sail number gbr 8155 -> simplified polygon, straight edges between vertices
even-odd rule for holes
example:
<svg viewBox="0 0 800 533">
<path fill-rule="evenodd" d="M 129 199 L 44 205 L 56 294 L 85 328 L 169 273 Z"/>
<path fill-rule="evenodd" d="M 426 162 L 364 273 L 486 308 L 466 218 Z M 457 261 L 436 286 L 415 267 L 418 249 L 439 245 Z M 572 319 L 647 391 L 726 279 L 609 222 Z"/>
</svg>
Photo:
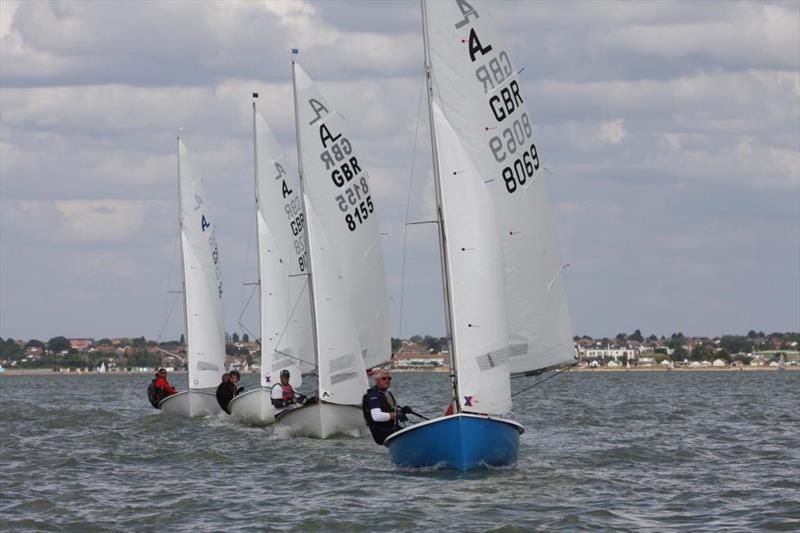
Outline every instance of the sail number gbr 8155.
<svg viewBox="0 0 800 533">
<path fill-rule="evenodd" d="M 462 39 L 467 45 L 467 51 L 472 64 L 479 64 L 475 70 L 475 76 L 488 98 L 487 102 L 495 124 L 486 127 L 486 131 L 497 132 L 489 138 L 488 145 L 496 162 L 502 166 L 501 176 L 508 192 L 513 193 L 526 184 L 540 167 L 538 151 L 533 141 L 531 120 L 524 108 L 524 103 L 517 80 L 513 78 L 515 73 L 506 50 L 498 50 L 490 43 L 481 41 L 474 27 L 470 27 L 468 39 Z M 455 22 L 455 29 L 460 30 L 479 17 L 477 11 L 465 0 L 455 0 L 462 17 Z"/>
<path fill-rule="evenodd" d="M 338 208 L 342 212 L 343 220 L 349 231 L 354 231 L 368 220 L 375 209 L 369 190 L 367 174 L 360 166 L 349 139 L 340 132 L 335 135 L 323 121 L 319 126 L 319 137 L 323 149 L 319 157 L 330 177 L 333 184 L 337 189 L 335 198 Z M 308 102 L 316 117 L 308 124 L 312 125 L 330 113 L 324 104 L 313 98 Z"/>
</svg>

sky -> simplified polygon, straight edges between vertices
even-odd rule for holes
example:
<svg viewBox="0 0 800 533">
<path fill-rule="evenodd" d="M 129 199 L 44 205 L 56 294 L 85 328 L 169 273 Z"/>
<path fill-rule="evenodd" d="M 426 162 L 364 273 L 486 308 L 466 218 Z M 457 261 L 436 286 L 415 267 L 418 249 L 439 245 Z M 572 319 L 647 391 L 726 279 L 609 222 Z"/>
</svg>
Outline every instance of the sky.
<svg viewBox="0 0 800 533">
<path fill-rule="evenodd" d="M 300 48 L 299 60 L 346 122 L 348 134 L 370 174 L 382 232 L 394 336 L 443 335 L 444 323 L 436 234 L 432 225 L 405 226 L 407 205 L 409 221 L 433 219 L 432 176 L 426 106 L 421 97 L 423 52 L 418 2 L 203 1 L 103 2 L 1 0 L 0 5 L 0 337 L 24 338 L 141 336 L 161 340 L 176 339 L 183 330 L 182 309 L 173 292 L 180 287 L 177 229 L 176 135 L 178 128 L 204 176 L 217 230 L 222 261 L 227 330 L 258 332 L 256 306 L 246 305 L 255 281 L 251 92 L 260 92 L 259 107 L 289 154 L 295 150 L 289 49 Z M 717 335 L 800 330 L 800 2 L 566 2 L 512 1 L 488 6 L 521 73 L 520 84 L 534 121 L 540 155 L 547 169 L 561 247 L 574 334 L 603 337 L 639 329 L 645 334 Z"/>
</svg>

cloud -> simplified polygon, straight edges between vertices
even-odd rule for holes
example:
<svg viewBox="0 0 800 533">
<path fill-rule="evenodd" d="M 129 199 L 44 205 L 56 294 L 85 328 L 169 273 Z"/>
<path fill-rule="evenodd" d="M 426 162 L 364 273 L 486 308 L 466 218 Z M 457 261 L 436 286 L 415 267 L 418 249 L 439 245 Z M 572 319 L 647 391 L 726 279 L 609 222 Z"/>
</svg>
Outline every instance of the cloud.
<svg viewBox="0 0 800 533">
<path fill-rule="evenodd" d="M 234 330 L 245 292 L 240 283 L 253 280 L 251 92 L 260 92 L 259 105 L 290 157 L 296 153 L 289 48 L 301 48 L 299 59 L 346 122 L 347 133 L 372 177 L 393 301 L 393 329 L 398 321 L 408 179 L 414 166 L 409 221 L 430 220 L 435 209 L 425 100 L 420 108 L 422 47 L 419 5 L 412 2 L 283 1 L 153 2 L 1 2 L 0 6 L 0 336 L 50 335 L 61 333 L 131 334 L 131 329 L 150 336 L 161 326 L 142 318 L 163 303 L 166 271 L 176 272 L 176 183 L 175 136 L 179 127 L 206 181 L 221 248 L 229 328 Z M 573 265 L 566 274 L 576 332 L 607 334 L 626 327 L 709 332 L 792 327 L 800 320 L 797 250 L 786 244 L 798 241 L 800 144 L 800 5 L 784 2 L 518 2 L 480 15 L 497 23 L 516 66 L 525 67 L 519 82 L 535 122 L 536 139 L 545 163 L 566 261 Z M 408 227 L 403 334 L 443 332 L 436 232 L 431 224 Z M 761 316 L 735 315 L 742 302 L 770 309 Z M 48 309 L 28 302 L 39 293 L 48 295 Z M 78 305 L 86 316 L 70 312 Z"/>
<path fill-rule="evenodd" d="M 601 142 L 612 144 L 618 144 L 624 140 L 628 133 L 625 128 L 623 119 L 614 119 L 616 120 L 605 121 L 601 123 L 599 128 L 598 137 Z"/>
</svg>

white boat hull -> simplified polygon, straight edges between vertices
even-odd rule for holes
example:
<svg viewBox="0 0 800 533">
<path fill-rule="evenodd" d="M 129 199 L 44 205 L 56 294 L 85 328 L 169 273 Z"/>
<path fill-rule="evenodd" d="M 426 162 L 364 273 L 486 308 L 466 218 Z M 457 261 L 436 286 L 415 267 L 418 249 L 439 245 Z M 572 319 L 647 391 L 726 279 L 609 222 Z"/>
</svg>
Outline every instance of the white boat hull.
<svg viewBox="0 0 800 533">
<path fill-rule="evenodd" d="M 164 413 L 183 417 L 192 418 L 214 415 L 224 412 L 218 404 L 215 393 L 199 390 L 181 391 L 164 399 L 159 403 L 159 407 Z"/>
<path fill-rule="evenodd" d="M 264 388 L 259 388 L 244 393 L 234 397 L 228 405 L 232 419 L 236 422 L 244 425 L 255 426 L 266 426 L 275 422 L 275 411 L 270 398 L 271 390 Z"/>
<path fill-rule="evenodd" d="M 280 411 L 276 416 L 276 427 L 284 428 L 290 435 L 324 439 L 336 436 L 365 436 L 368 430 L 360 406 L 325 403 L 316 403 Z"/>
</svg>

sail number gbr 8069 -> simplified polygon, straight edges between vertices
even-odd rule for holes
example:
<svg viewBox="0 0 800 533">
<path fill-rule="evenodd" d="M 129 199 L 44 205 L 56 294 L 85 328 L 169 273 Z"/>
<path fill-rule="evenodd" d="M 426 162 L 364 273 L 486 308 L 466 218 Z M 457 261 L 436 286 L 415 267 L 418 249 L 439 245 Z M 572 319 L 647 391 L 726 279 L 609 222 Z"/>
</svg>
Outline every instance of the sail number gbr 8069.
<svg viewBox="0 0 800 533">
<path fill-rule="evenodd" d="M 469 39 L 464 39 L 471 63 L 478 65 L 475 71 L 475 77 L 488 97 L 487 102 L 495 124 L 486 127 L 486 131 L 499 132 L 489 138 L 488 145 L 496 162 L 503 166 L 501 176 L 508 193 L 513 193 L 533 178 L 540 165 L 538 151 L 533 141 L 531 120 L 524 108 L 524 103 L 517 80 L 513 79 L 515 73 L 506 50 L 498 50 L 490 43 L 482 43 L 474 27 L 469 27 Z M 455 0 L 462 16 L 454 25 L 458 31 L 479 17 L 477 11 L 465 0 Z"/>
</svg>

